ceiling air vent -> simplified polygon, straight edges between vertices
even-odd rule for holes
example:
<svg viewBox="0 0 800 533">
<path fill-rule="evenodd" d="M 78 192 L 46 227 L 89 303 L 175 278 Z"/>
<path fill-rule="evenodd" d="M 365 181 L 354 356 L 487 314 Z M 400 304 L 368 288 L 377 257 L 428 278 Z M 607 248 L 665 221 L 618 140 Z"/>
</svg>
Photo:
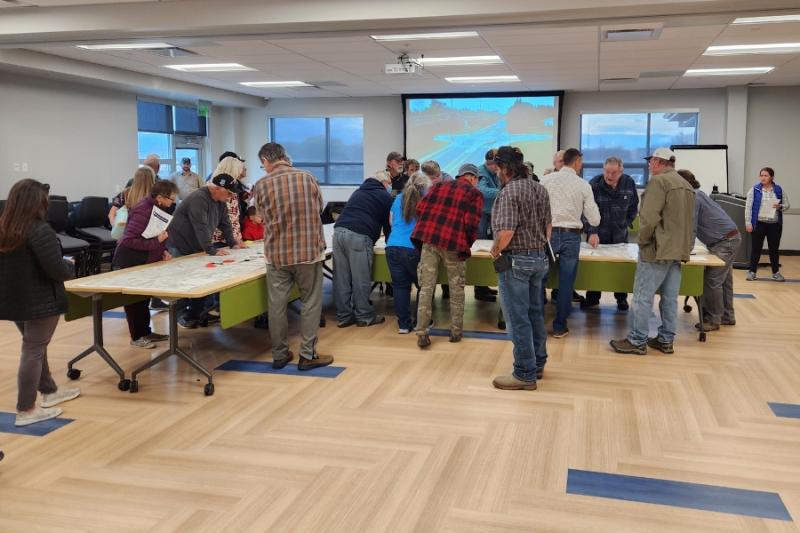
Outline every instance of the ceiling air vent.
<svg viewBox="0 0 800 533">
<path fill-rule="evenodd" d="M 607 78 L 599 80 L 602 83 L 610 83 L 617 84 L 630 83 L 634 83 L 638 81 L 638 79 L 633 77 L 620 77 L 618 78 Z"/>
<path fill-rule="evenodd" d="M 660 23 L 655 24 L 651 23 L 636 24 L 613 26 L 605 26 L 601 28 L 601 41 L 606 42 L 619 42 L 638 41 L 655 40 L 659 38 L 663 25 Z"/>
<path fill-rule="evenodd" d="M 196 53 L 185 49 L 174 47 L 172 48 L 148 49 L 146 52 L 166 57 L 178 57 L 200 55 Z"/>
</svg>

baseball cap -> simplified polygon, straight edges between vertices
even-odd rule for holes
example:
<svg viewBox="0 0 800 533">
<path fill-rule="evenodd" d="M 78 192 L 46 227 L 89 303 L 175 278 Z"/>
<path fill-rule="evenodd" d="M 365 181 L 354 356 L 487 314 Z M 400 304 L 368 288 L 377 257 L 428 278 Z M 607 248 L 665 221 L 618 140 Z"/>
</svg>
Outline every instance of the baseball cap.
<svg viewBox="0 0 800 533">
<path fill-rule="evenodd" d="M 459 170 L 456 177 L 461 177 L 466 174 L 471 174 L 479 178 L 479 173 L 478 169 L 476 165 L 469 163 L 467 163 L 460 166 Z"/>
<path fill-rule="evenodd" d="M 400 153 L 396 151 L 391 151 L 387 156 L 386 161 L 398 160 L 399 161 L 405 161 L 406 158 Z"/>
<path fill-rule="evenodd" d="M 185 157 L 181 159 L 182 164 L 191 164 L 191 158 L 187 157 Z"/>
<path fill-rule="evenodd" d="M 233 177 L 226 173 L 222 173 L 213 177 L 211 183 L 219 187 L 224 188 L 230 192 L 236 192 L 236 181 Z"/>
<path fill-rule="evenodd" d="M 234 152 L 230 151 L 226 151 L 220 156 L 219 160 L 220 162 L 227 157 L 233 157 L 240 160 L 240 161 L 244 163 L 246 161 L 245 160 L 241 158 Z"/>
<path fill-rule="evenodd" d="M 663 147 L 662 148 L 658 148 L 654 151 L 652 155 L 644 158 L 645 160 L 649 160 L 652 158 L 656 158 L 668 161 L 675 161 L 676 157 L 673 151 L 667 148 Z"/>
</svg>

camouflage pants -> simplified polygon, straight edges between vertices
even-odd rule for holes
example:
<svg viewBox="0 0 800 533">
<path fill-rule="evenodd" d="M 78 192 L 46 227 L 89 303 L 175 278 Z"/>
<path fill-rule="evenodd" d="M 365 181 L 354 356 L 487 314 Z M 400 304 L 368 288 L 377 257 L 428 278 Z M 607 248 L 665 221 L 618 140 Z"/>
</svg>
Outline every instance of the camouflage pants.
<svg viewBox="0 0 800 533">
<path fill-rule="evenodd" d="M 450 291 L 451 326 L 450 330 L 452 334 L 461 334 L 463 329 L 464 303 L 464 291 L 466 268 L 466 262 L 458 259 L 457 254 L 428 244 L 423 244 L 418 270 L 418 278 L 420 285 L 418 300 L 417 327 L 416 331 L 417 335 L 428 335 L 431 316 L 433 291 L 437 282 L 440 262 L 443 262 L 446 268 Z"/>
</svg>

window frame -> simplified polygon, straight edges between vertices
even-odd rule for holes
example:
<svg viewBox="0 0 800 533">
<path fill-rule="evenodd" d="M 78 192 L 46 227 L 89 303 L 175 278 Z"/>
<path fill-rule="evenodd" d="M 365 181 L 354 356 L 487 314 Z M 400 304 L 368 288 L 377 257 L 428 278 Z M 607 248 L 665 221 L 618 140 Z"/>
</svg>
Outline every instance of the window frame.
<svg viewBox="0 0 800 533">
<path fill-rule="evenodd" d="M 324 181 L 318 175 L 314 175 L 319 184 L 328 187 L 351 187 L 359 185 L 363 182 L 363 176 L 359 176 L 351 183 L 330 183 L 331 166 L 338 166 L 361 167 L 363 175 L 364 161 L 364 116 L 356 114 L 344 114 L 340 115 L 276 115 L 268 117 L 268 137 L 271 142 L 281 142 L 275 139 L 276 128 L 275 119 L 325 119 L 325 161 L 321 162 L 306 161 L 292 158 L 292 165 L 298 168 L 309 167 L 323 167 L 325 170 Z M 339 119 L 342 118 L 361 118 L 362 126 L 361 151 L 361 160 L 357 162 L 331 161 L 331 119 Z"/>
<path fill-rule="evenodd" d="M 646 126 L 647 130 L 645 144 L 645 154 L 652 154 L 653 147 L 651 143 L 652 129 L 652 114 L 688 113 L 695 114 L 697 117 L 694 132 L 694 140 L 692 144 L 697 144 L 699 136 L 700 120 L 700 113 L 699 109 L 670 109 L 668 110 L 638 111 L 592 112 L 581 112 L 579 116 L 579 132 L 580 150 L 583 151 L 583 117 L 589 115 L 626 115 L 639 114 L 646 115 Z M 637 189 L 644 189 L 649 181 L 649 166 L 646 160 L 640 161 L 624 161 L 624 169 L 631 169 L 642 170 L 643 180 L 643 184 L 637 184 Z M 584 168 L 599 168 L 601 174 L 605 161 L 588 161 L 584 160 Z M 595 176 L 589 176 L 583 175 L 584 179 L 589 180 Z M 610 153 L 605 157 L 609 157 L 615 154 Z"/>
<path fill-rule="evenodd" d="M 171 124 L 171 131 L 162 131 L 140 130 L 137 117 L 137 155 L 138 153 L 138 133 L 150 133 L 162 135 L 166 135 L 169 141 L 168 153 L 170 157 L 158 159 L 161 165 L 170 167 L 171 171 L 166 174 L 159 171 L 159 178 L 168 179 L 179 170 L 177 163 L 176 149 L 185 148 L 198 148 L 200 156 L 197 161 L 198 174 L 202 177 L 206 175 L 206 163 L 205 159 L 211 127 L 209 117 L 205 117 L 205 135 L 200 134 L 176 133 L 177 108 L 191 108 L 184 103 L 152 98 L 137 98 L 137 113 L 139 102 L 162 105 L 170 108 Z M 140 166 L 144 163 L 144 159 L 139 157 L 138 161 Z"/>
</svg>

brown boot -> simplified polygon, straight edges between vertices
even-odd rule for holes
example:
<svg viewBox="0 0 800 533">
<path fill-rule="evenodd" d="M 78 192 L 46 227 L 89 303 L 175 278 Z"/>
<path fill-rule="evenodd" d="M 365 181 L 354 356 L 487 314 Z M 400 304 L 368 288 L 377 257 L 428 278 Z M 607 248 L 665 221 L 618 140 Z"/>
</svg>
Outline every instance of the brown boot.
<svg viewBox="0 0 800 533">
<path fill-rule="evenodd" d="M 332 364 L 334 360 L 333 356 L 317 354 L 313 359 L 308 359 L 301 357 L 298 363 L 298 369 L 303 371 L 310 370 L 315 368 L 322 367 Z"/>
<path fill-rule="evenodd" d="M 536 381 L 532 381 L 528 382 L 517 379 L 514 375 L 505 375 L 494 378 L 493 383 L 494 387 L 503 390 L 537 390 L 537 385 Z"/>
<path fill-rule="evenodd" d="M 419 348 L 423 349 L 428 347 L 431 345 L 431 341 L 429 335 L 420 335 L 417 340 L 417 344 Z"/>
<path fill-rule="evenodd" d="M 273 359 L 272 365 L 272 369 L 278 370 L 284 368 L 287 364 L 293 360 L 293 355 L 292 351 L 288 351 L 287 356 L 281 359 Z"/>
</svg>

